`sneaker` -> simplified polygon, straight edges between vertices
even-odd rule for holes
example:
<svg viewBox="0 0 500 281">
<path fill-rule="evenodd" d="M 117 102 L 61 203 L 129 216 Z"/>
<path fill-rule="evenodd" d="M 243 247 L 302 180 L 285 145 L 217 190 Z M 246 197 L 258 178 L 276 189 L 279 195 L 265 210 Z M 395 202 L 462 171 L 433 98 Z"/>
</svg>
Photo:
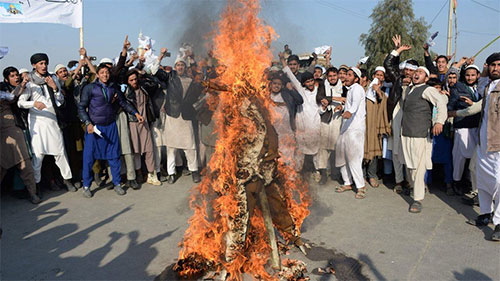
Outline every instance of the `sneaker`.
<svg viewBox="0 0 500 281">
<path fill-rule="evenodd" d="M 83 196 L 87 198 L 91 198 L 93 196 L 92 192 L 91 192 L 89 187 L 83 187 Z"/>
<path fill-rule="evenodd" d="M 156 173 L 150 173 L 148 174 L 147 183 L 152 185 L 159 186 L 161 185 L 161 182 L 160 182 L 155 174 Z"/>
<path fill-rule="evenodd" d="M 124 191 L 120 185 L 116 185 L 115 187 L 114 185 L 114 191 L 119 195 L 124 195 L 126 194 L 125 189 Z"/>
<path fill-rule="evenodd" d="M 64 183 L 64 184 L 69 192 L 76 192 L 77 190 L 77 189 L 72 183 L 70 180 L 66 180 L 65 178 Z"/>
<path fill-rule="evenodd" d="M 321 175 L 319 171 L 315 171 L 312 173 L 312 177 L 315 182 L 319 183 L 321 179 Z"/>
<path fill-rule="evenodd" d="M 202 180 L 201 179 L 200 175 L 198 171 L 193 171 L 192 174 L 192 179 L 194 183 L 198 183 Z"/>
<path fill-rule="evenodd" d="M 39 204 L 41 201 L 40 197 L 39 197 L 35 194 L 36 195 L 32 195 L 30 199 L 30 202 L 33 204 Z"/>
<path fill-rule="evenodd" d="M 140 187 L 140 185 L 138 184 L 136 180 L 128 180 L 126 186 L 127 186 L 135 190 L 138 190 Z"/>
<path fill-rule="evenodd" d="M 175 183 L 176 177 L 175 179 L 175 174 L 173 175 L 169 175 L 167 179 L 168 184 L 172 184 Z"/>
</svg>

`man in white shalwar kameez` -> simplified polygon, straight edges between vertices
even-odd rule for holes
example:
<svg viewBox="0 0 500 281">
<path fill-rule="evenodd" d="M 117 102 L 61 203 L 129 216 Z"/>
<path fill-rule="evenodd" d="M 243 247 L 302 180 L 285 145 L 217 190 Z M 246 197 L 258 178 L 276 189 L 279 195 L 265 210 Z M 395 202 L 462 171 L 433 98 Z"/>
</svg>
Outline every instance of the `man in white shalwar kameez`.
<svg viewBox="0 0 500 281">
<path fill-rule="evenodd" d="M 414 74 L 412 79 L 413 85 L 411 89 L 407 87 L 402 104 L 402 130 L 401 143 L 409 180 L 414 190 L 414 201 L 411 205 L 409 211 L 413 213 L 417 213 L 421 212 L 422 206 L 421 202 L 424 198 L 426 186 L 424 178 L 426 170 L 432 169 L 432 162 L 431 157 L 432 151 L 431 126 L 433 136 L 439 135 L 442 131 L 443 125 L 447 118 L 447 96 L 440 94 L 438 90 L 425 84 L 429 77 L 429 71 L 424 67 L 418 67 Z M 433 106 L 437 108 L 437 114 L 434 125 L 432 115 Z"/>
<path fill-rule="evenodd" d="M 316 97 L 318 88 L 315 84 L 312 73 L 308 72 L 302 73 L 301 77 L 302 81 L 299 82 L 288 66 L 285 66 L 282 71 L 287 75 L 296 91 L 302 96 L 304 103 L 298 107 L 295 122 L 296 120 L 296 129 L 295 133 L 297 145 L 296 158 L 296 167 L 299 171 L 303 166 L 305 155 L 309 155 L 313 156 L 315 168 L 317 167 L 316 156 L 319 150 L 320 132 L 320 113 L 321 107 L 317 102 Z M 287 65 L 284 57 L 280 54 L 283 65 Z"/>
<path fill-rule="evenodd" d="M 163 133 L 164 135 L 164 143 L 167 148 L 167 161 L 168 183 L 171 184 L 175 182 L 176 154 L 178 150 L 183 150 L 186 156 L 189 171 L 191 171 L 193 182 L 197 183 L 201 181 L 198 169 L 198 159 L 195 140 L 195 130 L 196 112 L 194 111 L 193 104 L 198 98 L 201 93 L 202 86 L 191 78 L 187 76 L 186 62 L 181 58 L 177 58 L 172 73 L 166 75 L 168 80 L 167 99 L 165 106 L 166 114 Z"/>
<path fill-rule="evenodd" d="M 64 103 L 64 97 L 57 78 L 50 75 L 47 70 L 48 62 L 48 58 L 46 54 L 37 53 L 33 55 L 30 60 L 34 69 L 29 75 L 30 82 L 28 82 L 18 101 L 19 108 L 29 109 L 29 129 L 31 137 L 31 143 L 33 154 L 32 164 L 34 171 L 35 183 L 39 185 L 41 178 L 41 173 L 42 163 L 45 155 L 53 155 L 55 159 L 56 164 L 59 168 L 65 184 L 69 191 L 77 191 L 71 182 L 72 175 L 65 149 L 62 131 L 59 126 L 56 112 L 60 106 Z"/>
<path fill-rule="evenodd" d="M 479 144 L 477 147 L 477 153 L 476 176 L 479 199 L 480 211 L 480 215 L 476 221 L 476 225 L 481 226 L 487 225 L 492 213 L 492 220 L 495 227 L 491 240 L 496 241 L 500 241 L 500 109 L 500 53 L 494 53 L 487 58 L 488 71 L 491 82 L 486 88 L 483 98 L 481 122 L 479 132 Z"/>
<path fill-rule="evenodd" d="M 347 97 L 342 116 L 343 120 L 336 146 L 336 166 L 340 167 L 340 171 L 345 184 L 336 189 L 337 192 L 343 192 L 352 189 L 353 180 L 357 190 L 355 198 L 360 199 L 364 199 L 366 194 L 365 181 L 363 176 L 362 165 L 364 150 L 364 143 L 366 123 L 365 122 L 366 114 L 365 91 L 359 83 L 361 72 L 358 68 L 354 67 L 349 69 L 344 83 L 348 90 Z"/>
<path fill-rule="evenodd" d="M 340 133 L 340 128 L 342 123 L 341 112 L 337 107 L 341 105 L 345 98 L 342 97 L 342 83 L 338 77 L 338 70 L 332 66 L 326 72 L 326 78 L 324 82 L 325 95 L 323 97 L 319 97 L 323 105 L 321 111 L 320 138 L 320 148 L 318 154 L 318 168 L 321 175 L 320 184 L 323 185 L 327 183 L 327 170 L 332 152 L 334 152 L 338 137 Z M 331 170 L 331 174 L 333 174 L 335 164 L 330 165 Z"/>
</svg>

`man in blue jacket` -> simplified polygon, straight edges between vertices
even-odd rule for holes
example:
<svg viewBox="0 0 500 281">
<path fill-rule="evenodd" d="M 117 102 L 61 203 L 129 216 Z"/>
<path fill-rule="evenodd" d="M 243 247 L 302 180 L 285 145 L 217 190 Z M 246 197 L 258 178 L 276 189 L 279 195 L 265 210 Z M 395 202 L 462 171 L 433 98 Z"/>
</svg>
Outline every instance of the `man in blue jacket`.
<svg viewBox="0 0 500 281">
<path fill-rule="evenodd" d="M 140 115 L 134 107 L 127 102 L 119 88 L 114 83 L 109 82 L 110 74 L 109 68 L 104 65 L 99 65 L 97 72 L 98 79 L 94 82 L 88 85 L 83 89 L 78 107 L 78 111 L 80 118 L 86 127 L 84 152 L 83 159 L 83 172 L 82 170 L 84 196 L 88 198 L 93 197 L 90 188 L 93 178 L 92 167 L 96 159 L 107 160 L 110 167 L 115 192 L 119 195 L 124 195 L 125 191 L 120 186 L 121 178 L 120 174 L 121 166 L 120 157 L 121 151 L 116 120 L 118 106 L 136 117 L 139 122 L 144 122 L 144 118 Z"/>
</svg>

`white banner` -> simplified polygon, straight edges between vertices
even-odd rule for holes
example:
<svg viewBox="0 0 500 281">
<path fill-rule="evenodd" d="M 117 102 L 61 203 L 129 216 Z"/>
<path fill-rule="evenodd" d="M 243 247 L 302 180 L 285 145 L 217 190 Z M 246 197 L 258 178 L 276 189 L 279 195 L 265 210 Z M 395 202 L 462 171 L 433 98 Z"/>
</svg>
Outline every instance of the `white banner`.
<svg viewBox="0 0 500 281">
<path fill-rule="evenodd" d="M 0 23 L 52 23 L 68 25 L 74 28 L 78 28 L 82 27 L 82 13 L 83 7 L 82 0 L 0 0 Z"/>
</svg>

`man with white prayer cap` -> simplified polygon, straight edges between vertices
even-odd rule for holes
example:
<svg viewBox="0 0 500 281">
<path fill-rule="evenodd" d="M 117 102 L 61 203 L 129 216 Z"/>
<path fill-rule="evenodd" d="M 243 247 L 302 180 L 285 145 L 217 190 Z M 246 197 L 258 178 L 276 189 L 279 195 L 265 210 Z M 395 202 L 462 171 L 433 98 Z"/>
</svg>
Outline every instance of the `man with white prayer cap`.
<svg viewBox="0 0 500 281">
<path fill-rule="evenodd" d="M 387 82 L 392 82 L 392 85 L 387 102 L 387 109 L 388 117 L 391 123 L 392 129 L 392 160 L 394 168 L 395 180 L 394 192 L 401 193 L 405 189 L 408 195 L 410 191 L 405 181 L 405 177 L 403 171 L 404 159 L 401 142 L 402 96 L 406 89 L 411 83 L 411 78 L 419 65 L 417 61 L 411 59 L 404 62 L 401 66 L 399 62 L 401 53 L 412 48 L 408 45 L 401 45 L 401 36 L 394 36 L 393 41 L 395 45 L 395 49 L 388 55 L 384 61 L 384 67 L 386 70 L 386 78 Z"/>
<path fill-rule="evenodd" d="M 463 192 L 464 187 L 461 183 L 462 176 L 464 171 L 466 159 L 471 159 L 475 152 L 478 139 L 478 130 L 480 118 L 480 112 L 474 115 L 463 117 L 455 117 L 453 121 L 454 133 L 454 141 L 452 153 L 453 165 L 453 188 L 449 193 L 450 195 L 454 194 L 453 189 Z M 468 65 L 465 70 L 465 81 L 454 84 L 450 89 L 450 96 L 448 104 L 448 111 L 454 111 L 464 109 L 468 107 L 467 99 L 473 102 L 477 102 L 482 99 L 478 89 L 479 88 L 478 81 L 484 84 L 489 80 L 485 77 L 479 79 L 481 72 L 477 66 L 473 65 Z"/>
<path fill-rule="evenodd" d="M 336 192 L 344 192 L 352 189 L 353 180 L 357 191 L 355 197 L 357 199 L 363 199 L 366 195 L 365 181 L 363 176 L 362 165 L 364 152 L 365 124 L 366 111 L 365 92 L 363 88 L 359 83 L 361 76 L 361 72 L 357 67 L 353 67 L 348 70 L 344 83 L 348 90 L 345 104 L 343 110 L 342 118 L 343 118 L 339 136 L 336 146 L 336 166 L 340 167 L 340 171 L 344 182 L 344 184 L 336 189 Z"/>
<path fill-rule="evenodd" d="M 379 186 L 377 173 L 378 167 L 378 159 L 387 154 L 384 154 L 384 138 L 387 145 L 387 138 L 390 134 L 391 129 L 387 115 L 387 99 L 390 88 L 385 86 L 385 67 L 379 66 L 375 68 L 373 76 L 373 81 L 369 84 L 366 95 L 366 130 L 364 146 L 364 171 L 369 184 L 375 188 Z M 390 166 L 393 163 L 389 162 Z"/>
<path fill-rule="evenodd" d="M 413 213 L 418 213 L 422 211 L 422 206 L 421 202 L 424 198 L 426 188 L 425 179 L 426 170 L 432 169 L 432 162 L 431 158 L 432 148 L 431 134 L 435 136 L 440 134 L 443 130 L 443 126 L 447 118 L 447 96 L 440 94 L 436 88 L 426 85 L 426 83 L 429 79 L 430 73 L 428 69 L 422 66 L 417 68 L 412 78 L 413 87 L 411 89 L 407 88 L 403 96 L 402 107 L 402 132 L 401 141 L 404 158 L 410 183 L 414 190 L 414 200 L 410 207 L 409 211 Z M 433 125 L 433 106 L 437 108 L 437 114 Z"/>
<path fill-rule="evenodd" d="M 200 175 L 198 169 L 198 159 L 194 131 L 197 127 L 196 112 L 193 105 L 198 99 L 201 94 L 203 87 L 200 83 L 187 76 L 187 64 L 181 56 L 178 56 L 174 65 L 174 70 L 169 73 L 159 70 L 156 75 L 159 79 L 167 83 L 167 91 L 168 93 L 164 107 L 166 113 L 165 126 L 163 131 L 165 144 L 167 148 L 167 161 L 168 183 L 173 184 L 176 179 L 176 164 L 175 159 L 177 150 L 183 150 L 186 156 L 188 168 L 191 173 L 193 182 L 197 183 L 201 181 Z"/>
<path fill-rule="evenodd" d="M 487 225 L 491 217 L 495 228 L 490 240 L 496 241 L 500 241 L 500 109 L 500 51 L 489 56 L 486 61 L 488 68 L 489 77 L 491 81 L 484 91 L 482 102 L 481 122 L 479 129 L 479 144 L 477 147 L 477 157 L 476 172 L 477 186 L 479 195 L 480 215 L 476 221 L 476 225 L 481 226 Z"/>
</svg>

